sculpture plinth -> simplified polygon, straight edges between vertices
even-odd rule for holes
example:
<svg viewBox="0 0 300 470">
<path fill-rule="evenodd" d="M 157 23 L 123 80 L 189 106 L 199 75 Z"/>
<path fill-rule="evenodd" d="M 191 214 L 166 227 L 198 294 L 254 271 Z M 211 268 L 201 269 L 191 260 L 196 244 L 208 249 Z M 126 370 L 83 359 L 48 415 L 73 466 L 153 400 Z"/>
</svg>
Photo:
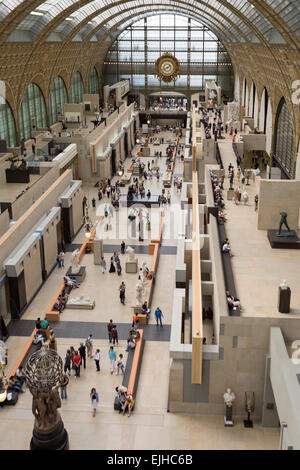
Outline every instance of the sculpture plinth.
<svg viewBox="0 0 300 470">
<path fill-rule="evenodd" d="M 61 417 L 57 409 L 61 407 L 61 400 L 58 392 L 60 379 L 63 373 L 63 365 L 62 360 L 56 351 L 43 348 L 31 355 L 26 364 L 26 382 L 33 397 L 32 404 L 32 411 L 35 418 L 34 424 L 33 435 L 30 444 L 30 450 L 69 450 L 68 434 L 64 427 Z"/>
<path fill-rule="evenodd" d="M 52 430 L 48 430 L 45 432 L 38 431 L 34 426 L 33 432 L 33 436 L 30 443 L 30 450 L 69 450 L 69 445 L 68 434 L 60 417 L 59 422 L 54 426 Z"/>
<path fill-rule="evenodd" d="M 285 231 L 281 232 L 281 236 L 277 236 L 278 232 L 277 230 L 268 230 L 267 233 L 269 242 L 272 248 L 283 249 L 300 249 L 300 241 L 298 237 L 296 232 L 292 229 L 289 233 Z M 286 233 L 289 236 L 285 236 Z"/>
</svg>

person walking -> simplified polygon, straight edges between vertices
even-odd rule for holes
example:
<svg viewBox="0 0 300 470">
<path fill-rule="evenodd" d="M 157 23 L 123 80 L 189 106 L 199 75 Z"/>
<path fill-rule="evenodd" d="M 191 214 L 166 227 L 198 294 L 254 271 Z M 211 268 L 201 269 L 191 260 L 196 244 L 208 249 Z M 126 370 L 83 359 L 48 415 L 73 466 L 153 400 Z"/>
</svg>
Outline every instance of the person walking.
<svg viewBox="0 0 300 470">
<path fill-rule="evenodd" d="M 101 265 L 102 274 L 104 274 L 106 271 L 106 262 L 104 258 L 105 257 L 101 257 L 100 265 Z"/>
<path fill-rule="evenodd" d="M 258 207 L 258 201 L 259 199 L 258 194 L 256 194 L 254 199 L 255 207 L 255 211 L 257 211 Z"/>
<path fill-rule="evenodd" d="M 119 259 L 116 263 L 117 272 L 118 276 L 120 276 L 122 272 L 122 270 L 120 261 Z"/>
<path fill-rule="evenodd" d="M 118 346 L 118 334 L 117 329 L 115 324 L 111 331 L 112 339 L 114 345 L 116 343 Z"/>
<path fill-rule="evenodd" d="M 96 371 L 100 371 L 100 349 L 97 349 L 95 355 L 94 354 L 94 359 L 96 366 Z"/>
<path fill-rule="evenodd" d="M 78 348 L 79 354 L 80 354 L 84 369 L 86 369 L 86 347 L 83 343 L 82 341 L 80 344 L 79 350 Z"/>
<path fill-rule="evenodd" d="M 119 289 L 120 293 L 120 300 L 123 305 L 125 305 L 125 293 L 126 287 L 124 281 L 122 281 L 122 282 Z"/>
<path fill-rule="evenodd" d="M 110 270 L 109 268 L 109 273 L 114 273 L 116 270 L 114 264 L 114 258 L 112 255 L 110 262 L 111 260 Z"/>
<path fill-rule="evenodd" d="M 69 382 L 69 379 L 65 373 L 64 375 L 62 375 L 59 381 L 61 393 L 61 399 L 67 399 L 67 386 Z"/>
<path fill-rule="evenodd" d="M 162 312 L 158 306 L 155 311 L 156 323 L 158 327 L 158 322 L 160 322 L 160 326 L 163 327 L 162 323 L 162 319 L 163 315 Z"/>
<path fill-rule="evenodd" d="M 122 241 L 121 244 L 121 254 L 125 254 L 125 246 L 126 246 L 124 241 Z"/>
<path fill-rule="evenodd" d="M 123 354 L 119 354 L 119 356 L 117 364 L 117 368 L 116 375 L 120 375 L 119 374 L 120 369 L 123 376 L 125 372 L 125 367 L 123 363 Z"/>
<path fill-rule="evenodd" d="M 81 357 L 77 350 L 76 352 L 75 350 L 75 355 L 73 357 L 73 363 L 75 371 L 75 377 L 80 377 L 80 373 Z"/>
<path fill-rule="evenodd" d="M 116 325 L 114 324 L 112 319 L 110 319 L 110 320 L 107 324 L 107 328 L 109 341 L 111 344 L 112 340 L 112 336 L 111 332 L 112 330 Z"/>
<path fill-rule="evenodd" d="M 73 356 L 70 350 L 68 348 L 65 358 L 64 367 L 64 371 L 65 375 L 68 369 L 68 374 L 70 377 L 71 373 L 71 365 Z"/>
<path fill-rule="evenodd" d="M 92 357 L 93 349 L 93 341 L 92 336 L 94 335 L 90 334 L 86 340 L 85 345 L 87 349 L 87 354 L 89 359 L 90 358 Z"/>
<path fill-rule="evenodd" d="M 61 250 L 61 252 L 59 254 L 61 267 L 64 267 L 64 260 L 65 254 L 63 250 Z"/>
<path fill-rule="evenodd" d="M 115 351 L 113 346 L 110 346 L 110 348 L 108 352 L 109 359 L 111 364 L 111 375 L 113 374 L 115 366 L 116 356 L 116 351 Z"/>
<path fill-rule="evenodd" d="M 58 253 L 57 258 L 57 264 L 58 268 L 61 268 L 62 267 L 62 263 L 60 253 Z"/>
<path fill-rule="evenodd" d="M 97 393 L 95 388 L 92 388 L 90 394 L 92 410 L 92 416 L 95 417 L 97 408 L 98 406 L 99 400 L 98 393 Z"/>
</svg>

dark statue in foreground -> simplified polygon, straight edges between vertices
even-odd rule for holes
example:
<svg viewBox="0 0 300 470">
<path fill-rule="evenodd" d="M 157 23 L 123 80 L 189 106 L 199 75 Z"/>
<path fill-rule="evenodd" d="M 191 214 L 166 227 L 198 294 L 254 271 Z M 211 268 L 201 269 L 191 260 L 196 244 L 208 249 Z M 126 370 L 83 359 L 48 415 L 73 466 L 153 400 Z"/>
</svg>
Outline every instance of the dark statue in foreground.
<svg viewBox="0 0 300 470">
<path fill-rule="evenodd" d="M 58 354 L 53 350 L 43 348 L 31 355 L 26 364 L 26 382 L 33 397 L 32 406 L 32 411 L 35 418 L 34 424 L 33 435 L 30 446 L 31 450 L 68 450 L 68 435 L 65 429 L 60 415 L 57 409 L 61 407 L 61 402 L 59 394 L 59 381 L 63 371 L 63 365 L 62 360 Z"/>
<path fill-rule="evenodd" d="M 276 236 L 281 237 L 290 237 L 294 236 L 293 231 L 292 233 L 287 223 L 287 213 L 283 211 L 281 212 L 280 213 L 281 217 L 279 226 L 279 230 L 276 234 Z M 282 232 L 282 228 L 283 224 L 287 229 L 289 231 L 286 231 Z"/>
</svg>

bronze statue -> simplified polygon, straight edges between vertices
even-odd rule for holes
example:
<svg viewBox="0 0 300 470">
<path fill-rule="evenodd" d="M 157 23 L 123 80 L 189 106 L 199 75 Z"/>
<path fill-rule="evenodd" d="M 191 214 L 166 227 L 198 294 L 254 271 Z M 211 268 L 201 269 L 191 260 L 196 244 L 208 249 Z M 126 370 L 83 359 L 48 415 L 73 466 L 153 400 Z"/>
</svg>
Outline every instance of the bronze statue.
<svg viewBox="0 0 300 470">
<path fill-rule="evenodd" d="M 287 222 L 287 214 L 285 211 L 281 211 L 283 212 L 280 212 L 281 217 L 279 226 L 279 230 L 276 234 L 276 236 L 283 237 L 285 237 L 294 236 L 293 232 L 291 232 Z M 283 224 L 287 229 L 289 231 L 282 232 L 282 228 Z"/>
<path fill-rule="evenodd" d="M 45 431 L 49 429 L 49 426 L 53 426 L 60 420 L 60 416 L 56 409 L 61 408 L 61 402 L 57 386 L 53 389 L 48 392 L 39 392 L 31 387 L 30 390 L 33 396 L 32 407 L 32 411 L 35 418 L 35 428 L 40 431 Z"/>
<path fill-rule="evenodd" d="M 61 407 L 61 400 L 59 394 L 59 385 L 60 379 L 63 373 L 63 364 L 62 360 L 55 350 L 42 348 L 30 356 L 26 365 L 26 382 L 33 397 L 32 404 L 32 412 L 35 418 L 34 424 L 33 435 L 30 447 L 33 450 L 45 449 L 54 450 L 68 450 L 68 435 L 64 427 L 60 414 L 57 409 Z"/>
</svg>

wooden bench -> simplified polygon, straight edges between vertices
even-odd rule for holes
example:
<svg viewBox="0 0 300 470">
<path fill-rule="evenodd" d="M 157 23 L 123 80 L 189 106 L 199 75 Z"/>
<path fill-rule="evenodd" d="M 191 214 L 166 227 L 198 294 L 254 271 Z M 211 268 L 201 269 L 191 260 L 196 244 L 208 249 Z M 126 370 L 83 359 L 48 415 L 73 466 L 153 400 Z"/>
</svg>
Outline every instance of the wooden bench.
<svg viewBox="0 0 300 470">
<path fill-rule="evenodd" d="M 40 349 L 41 345 L 40 343 L 38 344 L 33 344 L 34 335 L 39 331 L 41 331 L 45 332 L 46 336 L 47 340 L 48 339 L 50 331 L 50 330 L 49 326 L 47 329 L 43 329 L 37 330 L 35 327 L 29 338 L 21 352 L 14 366 L 10 372 L 8 376 L 8 380 L 9 379 L 17 374 L 16 373 L 19 367 L 22 366 L 25 371 L 25 369 L 26 363 L 29 357 L 35 352 Z M 6 388 L 9 387 L 7 383 Z"/>
<path fill-rule="evenodd" d="M 150 270 L 153 276 L 151 280 L 148 280 L 147 291 L 147 295 L 144 300 L 148 302 L 147 303 L 148 308 L 152 307 L 151 306 L 154 288 L 155 279 L 157 271 L 158 264 L 159 258 L 159 249 L 161 245 L 163 227 L 164 221 L 163 215 L 161 218 L 158 237 L 159 238 L 151 240 L 148 249 L 148 254 L 152 254 L 152 262 Z M 138 314 L 137 316 L 139 320 L 140 324 L 146 324 L 148 323 L 146 314 Z"/>
<path fill-rule="evenodd" d="M 127 387 L 128 393 L 135 398 L 138 384 L 139 376 L 141 365 L 144 346 L 144 338 L 143 336 L 144 332 L 141 328 L 137 330 L 140 336 L 136 343 L 135 349 L 128 352 L 128 356 L 126 364 L 125 372 L 123 378 L 122 385 Z"/>
<path fill-rule="evenodd" d="M 159 228 L 158 237 L 154 239 L 151 239 L 148 248 L 148 254 L 153 255 L 156 242 L 157 243 L 161 246 L 162 236 L 163 227 L 164 223 L 164 216 L 161 216 L 161 218 Z"/>
<path fill-rule="evenodd" d="M 46 313 L 46 318 L 49 322 L 52 321 L 59 321 L 60 317 L 60 312 L 55 310 L 54 309 L 54 305 L 56 301 L 61 294 L 64 288 L 65 288 L 65 284 L 63 280 L 55 296 L 48 309 Z"/>
<path fill-rule="evenodd" d="M 35 328 L 32 333 L 21 352 L 14 366 L 10 372 L 8 376 L 8 380 L 9 379 L 15 375 L 19 367 L 22 365 L 24 369 L 25 364 L 24 364 L 26 359 L 36 350 L 39 349 L 40 345 L 33 345 L 33 342 L 34 336 L 37 332 L 37 329 Z M 7 383 L 6 388 L 8 388 L 8 384 Z"/>
</svg>

